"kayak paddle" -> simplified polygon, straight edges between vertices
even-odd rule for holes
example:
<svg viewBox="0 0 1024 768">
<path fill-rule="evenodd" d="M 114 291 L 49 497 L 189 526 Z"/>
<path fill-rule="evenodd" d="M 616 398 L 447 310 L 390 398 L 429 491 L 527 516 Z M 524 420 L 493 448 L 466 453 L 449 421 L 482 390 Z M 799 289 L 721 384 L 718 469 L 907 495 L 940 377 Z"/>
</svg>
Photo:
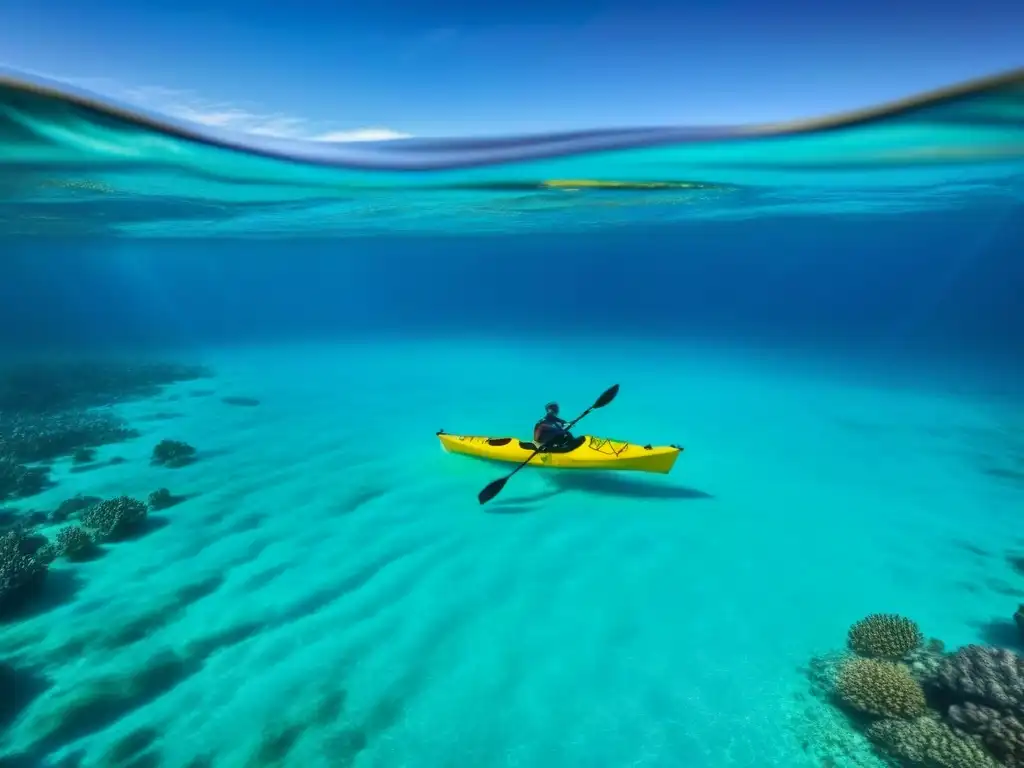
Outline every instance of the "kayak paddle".
<svg viewBox="0 0 1024 768">
<path fill-rule="evenodd" d="M 478 494 L 479 503 L 483 505 L 499 494 L 509 479 L 530 462 L 545 446 L 540 446 L 535 449 L 531 455 L 506 476 L 492 482 Z M 608 389 L 587 409 L 578 417 L 566 425 L 565 429 L 567 433 L 578 422 L 592 411 L 608 405 L 616 396 L 620 386 L 616 384 Z"/>
</svg>

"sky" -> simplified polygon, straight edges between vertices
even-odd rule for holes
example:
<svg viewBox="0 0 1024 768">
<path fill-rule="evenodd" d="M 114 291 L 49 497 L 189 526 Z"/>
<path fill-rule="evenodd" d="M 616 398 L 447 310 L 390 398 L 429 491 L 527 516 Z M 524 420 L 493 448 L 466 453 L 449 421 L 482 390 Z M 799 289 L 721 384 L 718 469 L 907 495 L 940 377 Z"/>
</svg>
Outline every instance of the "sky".
<svg viewBox="0 0 1024 768">
<path fill-rule="evenodd" d="M 628 126 L 733 124 L 809 117 L 875 104 L 1024 65 L 1024 4 L 1018 0 L 980 0 L 956 4 L 941 0 L 773 0 L 611 0 L 492 0 L 151 0 L 139 1 L 2 0 L 0 65 L 64 80 L 121 101 L 204 124 L 272 136 L 340 141 L 379 138 L 496 135 Z"/>
</svg>

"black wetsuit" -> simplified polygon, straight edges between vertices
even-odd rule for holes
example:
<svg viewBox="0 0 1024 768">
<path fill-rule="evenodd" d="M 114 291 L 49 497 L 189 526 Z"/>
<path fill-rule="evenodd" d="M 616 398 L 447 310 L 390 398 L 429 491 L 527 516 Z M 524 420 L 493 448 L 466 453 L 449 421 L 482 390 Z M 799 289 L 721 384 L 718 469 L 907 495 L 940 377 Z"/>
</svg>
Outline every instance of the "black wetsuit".
<svg viewBox="0 0 1024 768">
<path fill-rule="evenodd" d="M 568 422 L 549 411 L 536 424 L 534 430 L 534 440 L 538 447 L 543 446 L 549 450 L 570 443 L 573 439 L 571 434 L 566 429 Z"/>
</svg>

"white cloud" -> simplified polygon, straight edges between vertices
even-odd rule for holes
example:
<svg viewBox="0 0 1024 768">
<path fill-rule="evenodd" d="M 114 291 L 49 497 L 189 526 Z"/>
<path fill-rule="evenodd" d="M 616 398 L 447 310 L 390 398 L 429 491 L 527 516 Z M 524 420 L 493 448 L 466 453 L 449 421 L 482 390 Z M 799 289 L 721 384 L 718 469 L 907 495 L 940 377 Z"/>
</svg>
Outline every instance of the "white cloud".
<svg viewBox="0 0 1024 768">
<path fill-rule="evenodd" d="M 324 142 L 352 142 L 375 141 L 384 141 L 407 138 L 411 138 L 411 134 L 404 133 L 387 128 L 379 127 L 369 127 L 346 131 L 332 131 L 315 136 L 313 140 Z"/>
<path fill-rule="evenodd" d="M 154 112 L 206 126 L 266 137 L 289 139 L 301 139 L 325 142 L 350 142 L 383 141 L 410 138 L 410 134 L 384 127 L 363 127 L 352 129 L 335 129 L 330 125 L 283 113 L 263 111 L 259 108 L 232 103 L 209 100 L 194 92 L 157 86 L 131 86 L 106 78 L 68 78 L 37 72 L 30 72 L 50 79 L 60 81 Z"/>
</svg>

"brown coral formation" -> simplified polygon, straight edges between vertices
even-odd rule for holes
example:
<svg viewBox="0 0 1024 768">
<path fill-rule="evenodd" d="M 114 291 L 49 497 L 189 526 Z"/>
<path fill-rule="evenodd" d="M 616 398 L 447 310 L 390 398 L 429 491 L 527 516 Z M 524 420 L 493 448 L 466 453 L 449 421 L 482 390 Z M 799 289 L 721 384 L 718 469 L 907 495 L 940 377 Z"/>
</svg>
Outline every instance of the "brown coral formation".
<svg viewBox="0 0 1024 768">
<path fill-rule="evenodd" d="M 980 747 L 972 741 L 962 738 L 946 725 L 934 717 L 925 715 L 912 720 L 885 719 L 874 723 L 867 729 L 868 738 L 889 755 L 911 765 L 927 766 L 931 768 L 998 768 L 999 764 Z"/>
<path fill-rule="evenodd" d="M 1024 765 L 1024 727 L 1019 716 L 1013 713 L 1003 712 L 987 706 L 967 702 L 962 705 L 951 705 L 948 710 L 948 720 L 956 731 L 968 737 L 976 737 L 1003 765 L 1017 768 Z"/>
<path fill-rule="evenodd" d="M 978 645 L 967 645 L 944 660 L 936 675 L 935 686 L 948 695 L 989 705 L 996 708 L 1024 713 L 1024 660 L 1009 650 Z"/>
<path fill-rule="evenodd" d="M 73 472 L 94 463 L 97 447 L 138 437 L 140 433 L 107 406 L 155 395 L 170 383 L 212 376 L 210 371 L 202 367 L 141 361 L 79 361 L 63 358 L 56 362 L 0 363 L 0 505 L 7 499 L 32 497 L 53 484 L 48 467 L 52 461 L 70 456 Z M 104 500 L 91 496 L 77 496 L 62 503 L 50 513 L 0 508 L 0 622 L 24 614 L 23 610 L 49 607 L 67 582 L 50 576 L 72 566 L 55 562 L 61 555 L 70 560 L 89 559 L 102 551 L 96 545 L 103 541 L 127 538 L 146 529 L 147 504 L 126 496 Z M 162 446 L 169 466 L 180 466 L 195 458 L 195 448 L 171 441 Z M 165 491 L 156 494 L 156 506 L 184 501 Z M 80 524 L 63 526 L 53 536 L 46 525 L 73 521 Z M 107 464 L 123 463 L 124 459 L 113 457 Z"/>
<path fill-rule="evenodd" d="M 906 655 L 920 646 L 923 641 L 923 636 L 917 624 L 912 620 L 896 614 L 872 614 L 857 622 L 848 631 L 848 642 L 849 648 L 862 657 L 895 660 L 903 659 Z"/>
<path fill-rule="evenodd" d="M 40 586 L 47 573 L 47 564 L 35 556 L 34 552 L 27 551 L 24 533 L 13 531 L 0 536 L 0 616 L 10 609 L 16 608 Z"/>
<path fill-rule="evenodd" d="M 941 640 L 929 639 L 923 646 L 908 653 L 903 660 L 909 667 L 913 676 L 924 685 L 929 684 L 935 677 L 945 656 L 945 647 Z"/>
<path fill-rule="evenodd" d="M 872 659 L 855 658 L 845 662 L 839 669 L 836 681 L 836 691 L 843 703 L 858 711 L 876 716 L 892 718 L 909 718 L 925 713 L 926 703 L 923 687 L 912 677 L 908 668 L 902 664 Z"/>
<path fill-rule="evenodd" d="M 70 525 L 60 529 L 57 533 L 55 541 L 55 549 L 57 553 L 66 557 L 70 560 L 86 559 L 94 550 L 95 545 L 91 536 L 82 527 Z"/>
<path fill-rule="evenodd" d="M 151 464 L 173 468 L 180 468 L 192 463 L 196 460 L 197 452 L 194 447 L 182 441 L 163 439 L 152 449 Z"/>
<path fill-rule="evenodd" d="M 136 530 L 146 517 L 148 512 L 147 505 L 126 495 L 100 502 L 84 511 L 80 517 L 83 525 L 95 532 L 95 536 L 102 540 L 118 540 L 126 537 Z"/>
<path fill-rule="evenodd" d="M 838 658 L 824 657 L 811 668 L 811 679 L 819 688 L 831 682 L 832 700 L 857 716 L 850 723 L 867 737 L 886 759 L 903 768 L 1024 768 L 1024 660 L 1010 650 L 973 644 L 947 654 L 939 640 L 925 642 L 916 622 L 894 614 L 873 614 L 852 625 L 846 643 L 856 653 L 837 664 Z"/>
<path fill-rule="evenodd" d="M 969 644 L 944 660 L 933 683 L 943 713 L 950 724 L 957 732 L 972 737 L 1009 768 L 1024 768 L 1024 660 L 1009 650 Z"/>
</svg>

